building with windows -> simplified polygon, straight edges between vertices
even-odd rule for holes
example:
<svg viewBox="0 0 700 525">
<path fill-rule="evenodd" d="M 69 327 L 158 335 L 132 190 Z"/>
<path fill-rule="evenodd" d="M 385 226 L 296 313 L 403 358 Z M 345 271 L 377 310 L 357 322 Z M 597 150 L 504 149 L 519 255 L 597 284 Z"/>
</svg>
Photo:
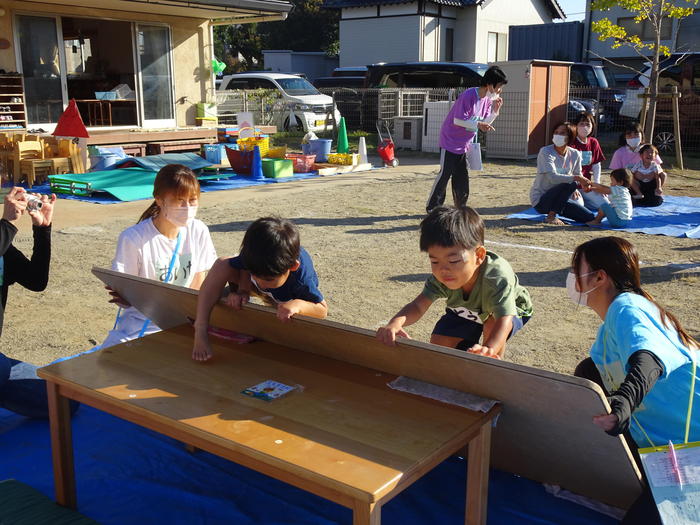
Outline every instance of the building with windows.
<svg viewBox="0 0 700 525">
<path fill-rule="evenodd" d="M 23 79 L 23 93 L 11 96 L 19 115 L 22 98 L 26 109 L 26 126 L 51 131 L 70 99 L 75 99 L 87 128 L 157 128 L 195 125 L 197 102 L 214 101 L 214 81 L 211 68 L 213 53 L 212 26 L 223 24 L 239 24 L 285 19 L 292 6 L 284 0 L 172 0 L 155 2 L 144 0 L 0 0 L 0 69 L 6 73 L 17 72 Z"/>
<path fill-rule="evenodd" d="M 340 31 L 340 66 L 359 66 L 380 62 L 430 61 L 485 62 L 507 60 L 509 26 L 514 25 L 551 23 L 554 19 L 564 19 L 565 15 L 556 0 L 325 0 L 324 7 L 341 10 Z"/>
</svg>

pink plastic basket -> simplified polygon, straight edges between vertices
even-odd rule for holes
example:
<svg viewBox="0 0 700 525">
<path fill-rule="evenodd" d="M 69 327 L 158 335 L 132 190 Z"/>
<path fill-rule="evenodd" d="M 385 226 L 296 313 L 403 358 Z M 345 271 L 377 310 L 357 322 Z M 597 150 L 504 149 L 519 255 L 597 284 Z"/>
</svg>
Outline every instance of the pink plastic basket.
<svg viewBox="0 0 700 525">
<path fill-rule="evenodd" d="M 296 173 L 307 173 L 313 171 L 313 166 L 315 162 L 316 155 L 293 154 L 286 154 L 285 158 L 293 161 L 293 171 Z"/>
</svg>

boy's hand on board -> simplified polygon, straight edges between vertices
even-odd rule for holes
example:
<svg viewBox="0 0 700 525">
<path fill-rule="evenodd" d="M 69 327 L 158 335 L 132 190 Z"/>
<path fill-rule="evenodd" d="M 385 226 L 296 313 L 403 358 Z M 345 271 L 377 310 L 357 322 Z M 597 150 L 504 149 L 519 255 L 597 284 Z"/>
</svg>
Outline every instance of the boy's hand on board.
<svg viewBox="0 0 700 525">
<path fill-rule="evenodd" d="M 496 358 L 497 359 L 502 359 L 498 351 L 494 348 L 477 344 L 475 344 L 467 350 L 467 352 L 488 357 Z"/>
<path fill-rule="evenodd" d="M 380 327 L 377 331 L 376 336 L 378 340 L 387 345 L 391 345 L 392 346 L 396 344 L 396 337 L 401 337 L 411 339 L 404 329 L 400 327 L 396 327 L 389 325 L 383 326 L 385 327 Z"/>
<path fill-rule="evenodd" d="M 246 293 L 236 292 L 232 292 L 224 298 L 224 303 L 232 308 L 236 310 L 240 310 L 244 304 L 248 304 L 250 299 L 250 295 Z"/>
<path fill-rule="evenodd" d="M 278 304 L 277 309 L 277 316 L 280 321 L 285 322 L 290 321 L 293 316 L 301 311 L 301 306 L 298 300 L 294 299 L 289 301 Z"/>
</svg>

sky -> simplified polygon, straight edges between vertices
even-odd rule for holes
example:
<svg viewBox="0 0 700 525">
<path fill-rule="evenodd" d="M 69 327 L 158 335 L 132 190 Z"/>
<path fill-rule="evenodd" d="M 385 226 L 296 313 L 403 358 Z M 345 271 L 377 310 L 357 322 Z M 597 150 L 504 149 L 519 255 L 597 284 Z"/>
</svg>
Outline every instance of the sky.
<svg viewBox="0 0 700 525">
<path fill-rule="evenodd" d="M 566 20 L 567 22 L 579 20 L 583 20 L 585 17 L 585 12 L 586 0 L 558 0 L 559 5 L 560 5 L 567 16 Z"/>
</svg>

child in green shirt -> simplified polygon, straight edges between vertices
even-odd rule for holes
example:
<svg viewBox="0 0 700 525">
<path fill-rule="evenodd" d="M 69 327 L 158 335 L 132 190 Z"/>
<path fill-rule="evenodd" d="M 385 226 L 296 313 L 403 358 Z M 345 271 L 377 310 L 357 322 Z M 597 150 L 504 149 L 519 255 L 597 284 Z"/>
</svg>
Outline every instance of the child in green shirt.
<svg viewBox="0 0 700 525">
<path fill-rule="evenodd" d="M 387 344 L 395 344 L 396 337 L 409 337 L 403 328 L 418 321 L 436 299 L 446 298 L 446 312 L 434 327 L 430 343 L 465 350 L 469 352 L 501 359 L 504 354 L 506 341 L 524 326 L 532 314 L 532 303 L 528 292 L 519 282 L 509 262 L 484 248 L 484 222 L 471 207 L 437 207 L 421 222 L 420 249 L 428 253 L 432 271 L 420 295 L 401 309 L 388 324 L 377 331 L 377 338 Z"/>
</svg>

